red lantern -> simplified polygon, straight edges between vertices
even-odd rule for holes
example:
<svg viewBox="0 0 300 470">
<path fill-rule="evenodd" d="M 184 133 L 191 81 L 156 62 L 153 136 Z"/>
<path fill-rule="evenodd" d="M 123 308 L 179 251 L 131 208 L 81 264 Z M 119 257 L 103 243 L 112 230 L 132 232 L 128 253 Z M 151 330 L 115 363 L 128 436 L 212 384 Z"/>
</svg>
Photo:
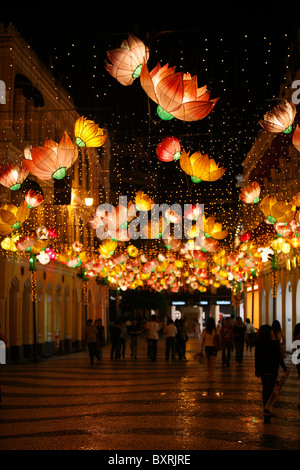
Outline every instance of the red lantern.
<svg viewBox="0 0 300 470">
<path fill-rule="evenodd" d="M 167 137 L 157 146 L 156 153 L 157 155 L 159 160 L 165 162 L 169 162 L 171 161 L 180 159 L 181 155 L 181 146 L 179 140 L 175 137 Z"/>
<path fill-rule="evenodd" d="M 242 234 L 241 233 L 240 239 L 243 243 L 244 242 L 248 241 L 251 237 L 251 233 L 250 232 L 246 232 Z"/>
</svg>

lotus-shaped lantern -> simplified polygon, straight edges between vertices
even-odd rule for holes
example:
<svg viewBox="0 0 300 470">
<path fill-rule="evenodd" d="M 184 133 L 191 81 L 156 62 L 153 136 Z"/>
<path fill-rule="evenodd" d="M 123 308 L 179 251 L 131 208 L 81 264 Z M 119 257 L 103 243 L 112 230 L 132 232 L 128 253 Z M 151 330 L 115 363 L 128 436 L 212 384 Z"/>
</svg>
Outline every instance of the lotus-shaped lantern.
<svg viewBox="0 0 300 470">
<path fill-rule="evenodd" d="M 175 118 L 184 121 L 195 121 L 205 118 L 212 110 L 219 98 L 210 100 L 210 93 L 207 89 L 206 85 L 198 89 L 197 76 L 192 76 L 188 73 L 179 72 L 175 72 L 175 67 L 169 67 L 168 64 L 161 66 L 159 63 L 150 73 L 144 61 L 142 68 L 140 78 L 141 85 L 146 93 L 158 106 L 157 111 L 160 118 L 164 120 L 168 120 Z"/>
</svg>

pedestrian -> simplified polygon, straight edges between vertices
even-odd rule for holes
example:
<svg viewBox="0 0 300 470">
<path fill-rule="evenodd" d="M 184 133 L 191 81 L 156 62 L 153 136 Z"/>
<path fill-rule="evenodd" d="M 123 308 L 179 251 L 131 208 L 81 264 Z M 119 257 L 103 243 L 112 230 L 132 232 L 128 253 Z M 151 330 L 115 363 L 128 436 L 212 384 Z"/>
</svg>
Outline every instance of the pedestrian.
<svg viewBox="0 0 300 470">
<path fill-rule="evenodd" d="M 296 323 L 293 334 L 293 339 L 294 345 L 293 343 L 294 349 L 293 347 L 294 351 L 292 357 L 292 361 L 296 366 L 297 371 L 299 379 L 300 379 L 300 323 Z M 300 388 L 299 390 L 299 399 L 298 404 L 299 414 L 300 412 Z"/>
<path fill-rule="evenodd" d="M 1 324 L 0 326 L 0 340 L 4 342 L 6 346 L 7 344 L 8 346 L 8 341 L 6 337 L 5 337 L 3 333 L 1 333 Z"/>
<path fill-rule="evenodd" d="M 261 379 L 262 385 L 262 394 L 263 408 L 264 408 L 274 389 L 278 373 L 279 366 L 286 372 L 288 371 L 281 354 L 279 343 L 272 338 L 272 331 L 271 326 L 266 324 L 260 327 L 258 333 L 258 338 L 255 350 L 255 375 Z"/>
<path fill-rule="evenodd" d="M 249 318 L 247 318 L 246 321 L 246 343 L 246 349 L 247 351 L 249 347 L 250 353 L 252 350 L 253 345 L 254 347 L 255 328 L 253 324 L 251 323 Z"/>
<path fill-rule="evenodd" d="M 176 339 L 177 343 L 177 347 L 176 347 L 179 359 L 180 360 L 184 359 L 185 361 L 186 359 L 186 347 L 187 337 L 188 339 L 187 331 L 185 323 L 183 319 L 179 319 L 176 323 L 177 331 Z"/>
<path fill-rule="evenodd" d="M 278 320 L 274 320 L 272 324 L 272 338 L 278 342 L 283 359 L 285 358 L 285 347 L 286 341 L 282 331 L 281 325 L 279 321 Z"/>
<path fill-rule="evenodd" d="M 127 327 L 126 323 L 122 323 L 120 326 L 121 330 L 120 339 L 120 356 L 121 354 L 124 359 L 125 357 L 126 344 L 127 336 Z"/>
<path fill-rule="evenodd" d="M 241 317 L 240 316 L 236 318 L 236 322 L 233 328 L 234 332 L 234 345 L 236 353 L 236 361 L 240 366 L 243 362 L 243 359 L 244 347 L 247 334 L 246 331 L 245 325 L 244 325 Z"/>
<path fill-rule="evenodd" d="M 217 354 L 217 350 L 215 345 L 215 341 L 214 339 L 215 335 L 219 335 L 219 331 L 217 329 L 215 325 L 215 321 L 213 317 L 209 317 L 207 321 L 206 327 L 202 333 L 202 340 L 200 353 L 202 357 L 204 350 L 207 360 L 207 365 L 208 377 L 209 381 L 214 382 L 214 376 L 215 362 Z"/>
<path fill-rule="evenodd" d="M 220 331 L 222 342 L 222 365 L 225 366 L 225 364 L 228 368 L 230 364 L 231 354 L 232 348 L 234 340 L 234 335 L 233 326 L 232 326 L 230 317 L 226 317 L 223 323 Z"/>
<path fill-rule="evenodd" d="M 98 319 L 96 322 L 97 334 L 98 332 L 96 351 L 96 356 L 98 360 L 101 360 L 102 358 L 102 349 L 105 343 L 105 336 L 104 327 L 102 324 L 102 319 Z"/>
<path fill-rule="evenodd" d="M 111 352 L 110 354 L 111 356 L 111 360 L 115 359 L 116 360 L 120 359 L 120 352 L 121 340 L 120 338 L 121 334 L 121 330 L 120 323 L 116 320 L 115 324 L 110 327 Z"/>
<path fill-rule="evenodd" d="M 147 322 L 146 327 L 147 333 L 148 347 L 149 345 L 148 351 L 151 362 L 155 362 L 157 358 L 157 345 L 159 337 L 159 324 L 157 323 L 155 314 L 154 314 L 152 315 L 151 316 L 150 321 Z"/>
<path fill-rule="evenodd" d="M 91 365 L 94 364 L 94 358 L 96 355 L 96 349 L 98 337 L 97 334 L 97 330 L 95 326 L 93 324 L 93 319 L 88 319 L 87 322 L 83 335 L 83 344 L 85 348 L 87 346 L 89 354 L 90 362 Z"/>
<path fill-rule="evenodd" d="M 166 337 L 166 341 L 165 343 L 166 347 L 165 356 L 166 360 L 169 360 L 170 352 L 171 354 L 171 358 L 173 362 L 175 359 L 175 345 L 177 332 L 177 328 L 171 318 L 167 318 L 167 324 L 164 329 L 164 332 Z"/>
<path fill-rule="evenodd" d="M 141 333 L 142 333 L 141 329 L 138 324 L 136 319 L 134 319 L 128 329 L 128 333 L 130 338 L 131 356 L 131 358 L 137 359 L 138 342 L 138 338 Z"/>
</svg>

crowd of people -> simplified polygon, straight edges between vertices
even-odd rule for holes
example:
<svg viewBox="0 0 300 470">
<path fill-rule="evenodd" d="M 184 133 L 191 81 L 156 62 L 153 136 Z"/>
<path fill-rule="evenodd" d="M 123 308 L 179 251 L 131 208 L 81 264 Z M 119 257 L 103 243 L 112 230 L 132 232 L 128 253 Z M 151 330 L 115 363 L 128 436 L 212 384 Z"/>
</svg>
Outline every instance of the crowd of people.
<svg viewBox="0 0 300 470">
<path fill-rule="evenodd" d="M 216 324 L 213 317 L 209 317 L 202 332 L 195 331 L 195 336 L 200 339 L 200 351 L 199 358 L 200 362 L 205 352 L 207 365 L 208 381 L 214 381 L 215 362 L 219 350 L 221 354 L 223 367 L 229 367 L 233 352 L 235 352 L 235 361 L 239 366 L 243 363 L 245 349 L 251 351 L 255 347 L 255 375 L 261 379 L 262 387 L 262 400 L 264 408 L 275 386 L 281 368 L 287 375 L 289 371 L 285 363 L 285 340 L 279 320 L 275 320 L 272 325 L 262 325 L 257 331 L 248 318 L 244 323 L 241 317 L 232 317 L 225 317 L 221 323 Z M 118 360 L 125 357 L 127 340 L 129 339 L 131 358 L 137 359 L 139 338 L 143 337 L 147 342 L 147 351 L 148 357 L 152 363 L 157 360 L 158 340 L 163 337 L 165 338 L 165 360 L 186 360 L 186 343 L 188 339 L 188 331 L 184 319 L 177 319 L 173 321 L 170 317 L 162 325 L 154 314 L 145 324 L 139 324 L 135 318 L 132 322 L 116 321 L 114 325 L 110 325 L 110 360 Z M 84 335 L 84 344 L 88 349 L 91 365 L 96 358 L 101 361 L 103 347 L 105 343 L 104 329 L 101 320 L 97 320 L 93 325 L 93 320 L 88 320 Z M 299 378 L 300 378 L 300 324 L 298 323 L 294 329 L 293 341 L 296 341 L 298 349 L 294 352 L 296 359 L 295 361 Z M 299 391 L 299 411 L 300 409 L 300 389 Z"/>
<path fill-rule="evenodd" d="M 150 320 L 139 322 L 135 319 L 131 321 L 115 321 L 109 328 L 108 342 L 110 343 L 110 356 L 111 360 L 118 360 L 125 358 L 127 342 L 129 342 L 130 348 L 130 357 L 137 360 L 139 339 L 142 337 L 147 343 L 147 353 L 151 362 L 157 361 L 158 343 L 158 339 L 165 338 L 165 356 L 166 360 L 175 360 L 176 356 L 180 360 L 186 360 L 186 343 L 188 339 L 188 332 L 185 321 L 178 319 L 173 321 L 170 317 L 161 323 L 155 315 L 151 315 Z M 83 338 L 83 343 L 89 352 L 90 364 L 94 364 L 95 357 L 101 361 L 102 353 L 102 348 L 105 343 L 104 329 L 101 320 L 92 321 L 88 319 Z"/>
</svg>

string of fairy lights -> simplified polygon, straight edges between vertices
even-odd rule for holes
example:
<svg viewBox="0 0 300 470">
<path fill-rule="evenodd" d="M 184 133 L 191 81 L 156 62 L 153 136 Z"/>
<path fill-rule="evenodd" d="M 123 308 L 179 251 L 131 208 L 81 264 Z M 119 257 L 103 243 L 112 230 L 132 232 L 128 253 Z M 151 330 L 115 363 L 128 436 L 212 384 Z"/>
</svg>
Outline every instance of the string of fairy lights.
<svg viewBox="0 0 300 470">
<path fill-rule="evenodd" d="M 103 34 L 62 38 L 49 49 L 47 53 L 53 75 L 61 78 L 64 87 L 75 102 L 74 107 L 108 131 L 108 140 L 113 159 L 111 163 L 111 193 L 116 203 L 120 196 L 128 196 L 129 201 L 139 189 L 145 190 L 156 202 L 171 205 L 175 203 L 204 204 L 207 216 L 214 216 L 229 232 L 228 246 L 234 249 L 234 237 L 244 212 L 244 207 L 238 196 L 237 176 L 243 172 L 242 163 L 259 131 L 258 123 L 269 105 L 277 100 L 280 85 L 284 82 L 289 69 L 284 61 L 290 58 L 290 37 L 288 33 L 281 33 L 274 38 L 271 32 L 261 34 L 251 29 L 248 33 L 215 31 L 207 32 L 199 30 L 157 32 L 151 36 L 145 32 L 143 39 L 150 49 L 150 68 L 155 66 L 157 62 L 167 63 L 179 70 L 197 75 L 199 86 L 208 84 L 212 98 L 219 97 L 219 101 L 212 113 L 199 122 L 161 121 L 156 114 L 153 104 L 147 97 L 137 81 L 130 87 L 123 87 L 109 76 L 104 69 L 107 51 L 120 46 L 120 34 Z M 176 135 L 186 151 L 207 153 L 227 169 L 224 177 L 219 182 L 203 182 L 199 185 L 191 184 L 177 162 L 163 163 L 156 158 L 156 146 L 167 135 Z M 64 207 L 59 215 L 51 204 L 45 204 L 39 208 L 38 220 L 45 220 L 57 227 L 66 250 L 70 239 L 80 236 L 86 228 L 85 208 L 75 214 Z M 91 194 L 99 189 L 95 184 L 93 171 L 86 171 L 86 167 L 79 167 L 77 182 L 88 177 L 87 185 Z M 40 120 L 48 135 L 55 134 L 54 123 L 39 111 L 39 115 L 32 118 Z M 147 257 L 157 256 L 157 242 L 151 241 L 147 246 Z M 71 233 L 74 222 L 79 226 L 79 233 Z M 82 185 L 76 186 L 76 179 L 73 179 L 72 188 L 79 191 Z M 63 110 L 59 110 L 57 119 L 63 119 Z M 276 57 L 276 67 L 281 60 L 281 69 L 274 70 Z M 16 134 L 21 136 L 21 121 Z M 290 178 L 283 173 L 282 177 L 286 181 Z M 7 139 L 7 149 L 13 143 Z"/>
</svg>

